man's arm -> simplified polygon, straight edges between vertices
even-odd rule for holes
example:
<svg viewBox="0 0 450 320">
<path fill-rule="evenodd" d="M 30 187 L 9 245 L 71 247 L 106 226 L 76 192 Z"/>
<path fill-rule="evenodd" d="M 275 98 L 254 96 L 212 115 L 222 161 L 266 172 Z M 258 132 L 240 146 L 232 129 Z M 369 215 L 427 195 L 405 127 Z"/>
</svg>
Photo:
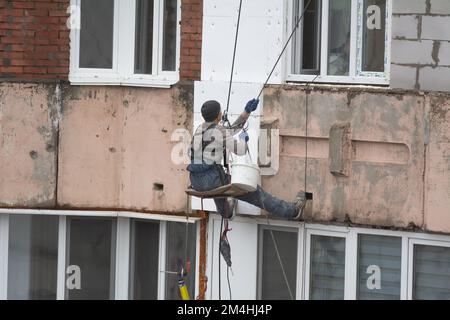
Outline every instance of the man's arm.
<svg viewBox="0 0 450 320">
<path fill-rule="evenodd" d="M 241 114 L 236 121 L 235 120 L 231 126 L 230 133 L 233 136 L 239 132 L 239 130 L 240 132 L 249 118 L 250 114 L 251 113 L 249 113 L 245 111 L 241 113 Z"/>
</svg>

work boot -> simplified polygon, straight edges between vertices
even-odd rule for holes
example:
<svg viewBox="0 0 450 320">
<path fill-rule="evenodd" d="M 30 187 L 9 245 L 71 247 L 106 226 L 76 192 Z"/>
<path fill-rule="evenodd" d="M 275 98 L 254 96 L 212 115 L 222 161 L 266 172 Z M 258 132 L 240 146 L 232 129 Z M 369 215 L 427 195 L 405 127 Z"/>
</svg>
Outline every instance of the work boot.
<svg viewBox="0 0 450 320">
<path fill-rule="evenodd" d="M 295 205 L 297 214 L 292 218 L 292 220 L 296 220 L 298 221 L 303 220 L 305 206 L 306 206 L 307 201 L 305 192 L 299 192 L 297 195 Z"/>
</svg>

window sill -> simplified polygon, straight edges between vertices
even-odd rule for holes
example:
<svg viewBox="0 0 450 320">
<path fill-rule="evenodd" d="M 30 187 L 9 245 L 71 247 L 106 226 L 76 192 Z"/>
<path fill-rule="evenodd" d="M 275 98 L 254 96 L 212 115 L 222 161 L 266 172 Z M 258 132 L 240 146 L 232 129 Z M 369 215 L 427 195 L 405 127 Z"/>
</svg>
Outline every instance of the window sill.
<svg viewBox="0 0 450 320">
<path fill-rule="evenodd" d="M 285 82 L 295 82 L 312 83 L 335 84 L 340 84 L 363 85 L 373 85 L 388 86 L 391 82 L 385 77 L 362 77 L 340 76 L 327 76 L 305 75 L 288 75 Z"/>
<path fill-rule="evenodd" d="M 148 77 L 138 77 L 134 78 L 122 79 L 115 77 L 110 77 L 103 75 L 101 77 L 97 76 L 79 76 L 69 75 L 69 80 L 71 85 L 88 86 L 126 86 L 139 87 L 162 88 L 169 88 L 173 85 L 180 81 L 178 75 L 175 77 L 156 77 L 152 78 Z"/>
</svg>

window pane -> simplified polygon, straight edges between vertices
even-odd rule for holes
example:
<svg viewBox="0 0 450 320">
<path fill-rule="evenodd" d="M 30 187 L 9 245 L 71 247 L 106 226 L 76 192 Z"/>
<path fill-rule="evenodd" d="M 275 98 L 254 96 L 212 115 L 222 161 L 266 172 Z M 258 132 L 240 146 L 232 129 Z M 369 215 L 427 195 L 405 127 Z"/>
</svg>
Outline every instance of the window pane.
<svg viewBox="0 0 450 320">
<path fill-rule="evenodd" d="M 293 71 L 294 74 L 318 74 L 320 69 L 320 46 L 321 0 L 312 0 L 304 14 L 301 25 L 293 40 L 293 57 L 294 61 L 293 66 L 294 70 Z M 294 10 L 293 23 L 295 24 L 304 11 L 308 1 L 296 0 L 294 2 Z"/>
<path fill-rule="evenodd" d="M 137 0 L 136 5 L 136 25 L 135 48 L 135 74 L 152 74 L 153 45 L 153 34 L 154 12 L 154 0 Z"/>
<path fill-rule="evenodd" d="M 114 12 L 114 0 L 81 0 L 81 19 L 80 42 L 80 59 L 79 64 L 80 68 L 91 68 L 112 69 L 113 54 Z"/>
<path fill-rule="evenodd" d="M 195 267 L 196 257 L 196 224 L 188 224 L 188 230 L 186 230 L 186 223 L 167 222 L 167 236 L 166 240 L 167 245 L 166 264 L 166 271 L 179 272 L 185 264 L 186 256 L 186 232 L 188 237 L 187 242 L 187 256 L 190 263 L 191 269 L 186 279 L 185 279 L 191 300 L 195 299 L 195 277 L 196 271 Z M 171 274 L 166 274 L 166 300 L 179 300 L 181 299 L 178 287 L 178 276 Z"/>
<path fill-rule="evenodd" d="M 109 219 L 87 218 L 68 218 L 67 249 L 67 254 L 68 258 L 67 267 L 71 268 L 75 267 L 79 272 L 75 271 L 66 276 L 66 295 L 69 300 L 105 300 L 114 298 L 115 251 L 115 229 L 116 225 L 115 221 Z M 77 282 L 77 277 L 79 277 L 79 287 L 76 286 Z"/>
<path fill-rule="evenodd" d="M 9 300 L 49 300 L 56 299 L 57 275 L 58 233 L 58 216 L 42 216 L 10 215 L 9 220 L 9 240 L 8 263 L 8 291 L 7 295 Z"/>
<path fill-rule="evenodd" d="M 413 299 L 426 300 L 450 300 L 450 248 L 433 246 L 415 245 L 414 248 L 414 269 L 413 292 Z"/>
<path fill-rule="evenodd" d="M 159 222 L 152 222 L 136 220 L 132 220 L 131 229 L 130 271 L 130 299 L 141 300 L 156 300 L 158 291 L 159 261 Z"/>
<path fill-rule="evenodd" d="M 372 300 L 376 299 L 383 300 L 400 300 L 401 276 L 401 249 L 402 239 L 397 237 L 390 237 L 367 235 L 360 235 L 358 246 L 358 299 L 365 300 Z"/>
<path fill-rule="evenodd" d="M 313 235 L 311 236 L 310 279 L 310 300 L 340 300 L 344 299 L 345 260 L 345 238 L 321 236 Z"/>
<path fill-rule="evenodd" d="M 329 2 L 329 31 L 328 74 L 331 75 L 347 76 L 349 74 L 350 50 L 351 11 L 351 0 L 334 0 Z"/>
<path fill-rule="evenodd" d="M 362 71 L 384 72 L 385 52 L 385 43 L 386 21 L 385 17 L 386 13 L 386 0 L 364 0 L 363 29 L 363 48 L 362 67 Z"/>
<path fill-rule="evenodd" d="M 176 65 L 176 47 L 177 25 L 177 0 L 165 0 L 164 10 L 163 31 L 163 48 L 162 71 L 175 71 Z"/>
<path fill-rule="evenodd" d="M 261 270 L 260 271 L 260 299 L 265 300 L 291 300 L 290 290 L 295 300 L 296 294 L 297 264 L 297 232 L 272 230 L 286 276 L 289 287 L 286 282 L 278 256 L 276 252 L 274 242 L 270 230 L 265 228 L 261 230 L 262 234 L 261 241 L 259 245 L 262 246 L 260 261 Z"/>
</svg>

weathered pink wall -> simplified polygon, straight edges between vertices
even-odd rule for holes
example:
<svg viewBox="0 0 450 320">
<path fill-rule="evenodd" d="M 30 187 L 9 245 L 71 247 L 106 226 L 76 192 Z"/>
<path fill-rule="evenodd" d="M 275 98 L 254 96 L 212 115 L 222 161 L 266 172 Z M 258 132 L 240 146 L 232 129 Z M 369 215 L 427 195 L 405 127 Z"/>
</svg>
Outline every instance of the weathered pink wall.
<svg viewBox="0 0 450 320">
<path fill-rule="evenodd" d="M 308 124 L 309 138 L 307 182 L 307 191 L 314 193 L 313 211 L 306 219 L 316 222 L 348 222 L 364 225 L 421 229 L 440 232 L 450 232 L 450 189 L 449 172 L 450 168 L 449 149 L 449 97 L 431 98 L 431 113 L 429 100 L 422 94 L 384 90 L 342 89 L 319 87 L 308 93 L 309 119 Z M 305 147 L 305 104 L 306 90 L 297 86 L 285 86 L 266 89 L 264 101 L 264 118 L 278 119 L 278 127 L 280 131 L 280 168 L 276 176 L 263 177 L 263 186 L 269 191 L 285 199 L 294 199 L 297 192 L 304 189 Z M 330 171 L 329 137 L 331 127 L 337 123 L 349 123 L 351 128 L 350 173 L 346 176 L 333 175 Z M 438 108 L 436 100 L 441 101 Z M 427 173 L 425 183 L 425 169 Z"/>
<path fill-rule="evenodd" d="M 185 193 L 187 178 L 185 166 L 177 166 L 173 164 L 170 157 L 172 148 L 171 135 L 175 129 L 191 127 L 190 99 L 185 91 L 178 88 L 170 89 L 148 89 L 112 87 L 72 87 L 63 105 L 63 119 L 61 123 L 58 180 L 58 202 L 62 205 L 76 207 L 121 208 L 167 212 L 185 212 L 187 203 Z M 163 190 L 154 190 L 154 184 L 164 185 Z"/>
<path fill-rule="evenodd" d="M 426 202 L 425 211 L 425 225 L 426 229 L 442 232 L 450 232 L 450 99 L 448 95 L 439 95 L 428 99 L 430 106 L 430 142 L 427 150 L 426 179 L 426 191 L 425 198 Z"/>
<path fill-rule="evenodd" d="M 53 119 L 57 116 L 57 110 L 52 107 L 58 94 L 55 90 L 55 86 L 46 87 L 41 85 L 25 84 L 14 84 L 2 83 L 0 87 L 0 206 L 5 207 L 20 206 L 45 207 L 55 205 L 56 169 L 56 137 Z"/>
<path fill-rule="evenodd" d="M 175 166 L 170 158 L 172 148 L 175 142 L 171 142 L 171 134 L 177 128 L 192 129 L 192 86 L 181 85 L 170 89 L 155 89 L 112 87 L 75 87 L 64 85 L 58 93 L 59 86 L 52 84 L 1 84 L 0 89 L 1 140 L 0 193 L 0 205 L 14 207 L 42 207 L 89 208 L 106 209 L 110 208 L 168 212 L 185 212 L 187 208 L 185 189 L 188 183 L 185 166 Z M 154 190 L 154 184 L 164 185 L 163 190 Z"/>
</svg>

